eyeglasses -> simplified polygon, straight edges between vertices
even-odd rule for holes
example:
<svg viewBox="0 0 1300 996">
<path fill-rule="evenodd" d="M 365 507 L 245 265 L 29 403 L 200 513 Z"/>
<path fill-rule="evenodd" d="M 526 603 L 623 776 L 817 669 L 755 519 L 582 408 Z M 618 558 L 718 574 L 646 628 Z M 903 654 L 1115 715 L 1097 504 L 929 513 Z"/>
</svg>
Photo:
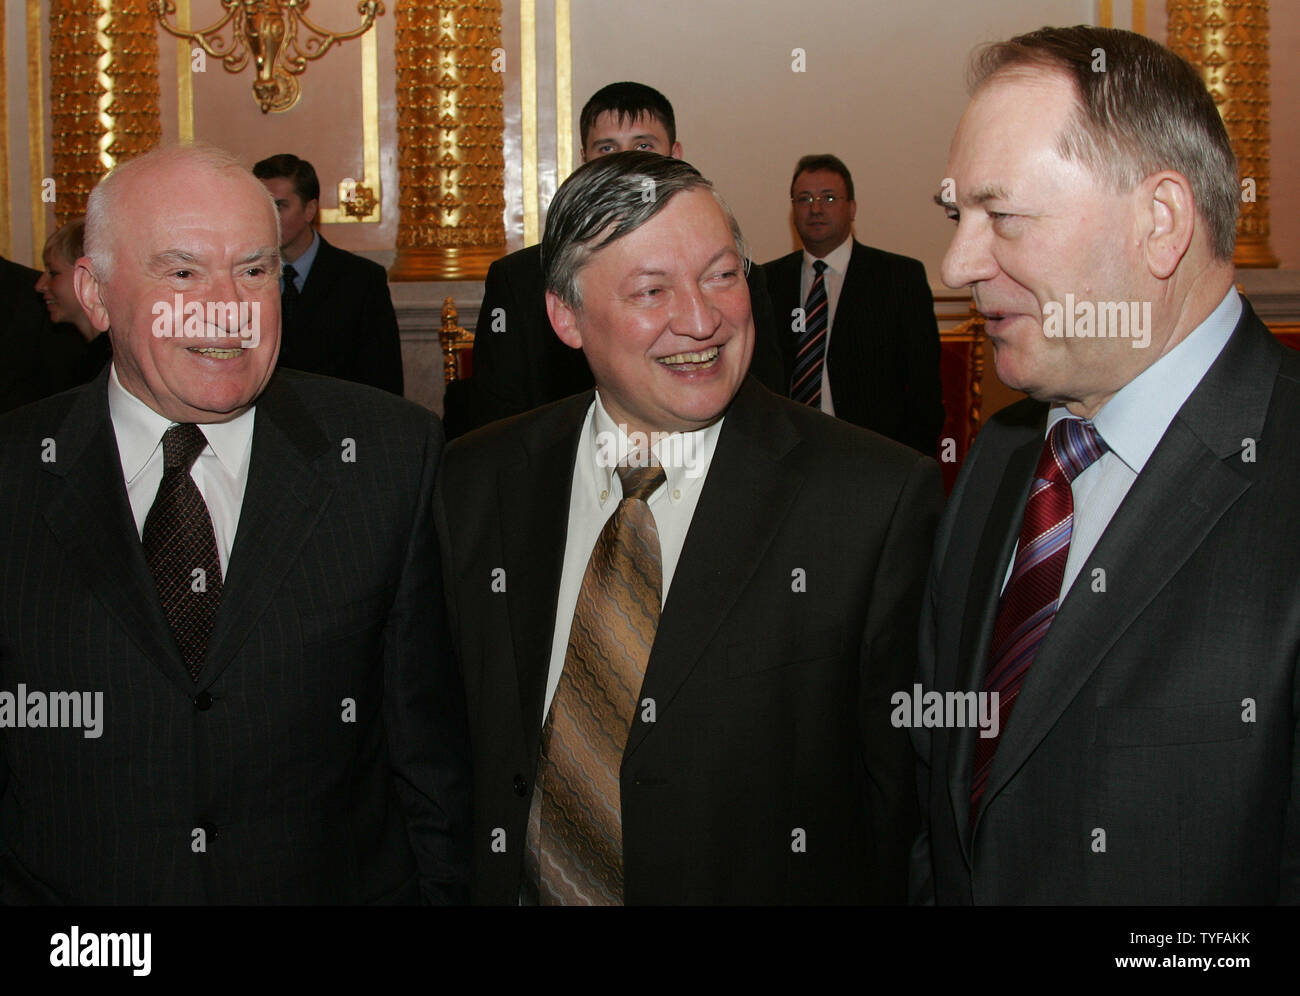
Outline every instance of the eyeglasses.
<svg viewBox="0 0 1300 996">
<path fill-rule="evenodd" d="M 849 198 L 842 196 L 829 194 L 816 196 L 805 194 L 792 198 L 792 202 L 799 207 L 806 208 L 810 207 L 816 202 L 829 206 L 839 202 L 847 202 Z"/>
</svg>

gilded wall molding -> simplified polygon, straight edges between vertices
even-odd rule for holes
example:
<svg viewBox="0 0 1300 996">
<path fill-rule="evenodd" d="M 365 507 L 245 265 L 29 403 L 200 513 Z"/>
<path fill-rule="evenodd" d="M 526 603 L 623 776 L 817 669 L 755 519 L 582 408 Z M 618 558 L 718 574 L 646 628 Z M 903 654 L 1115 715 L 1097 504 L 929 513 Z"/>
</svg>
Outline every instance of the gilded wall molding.
<svg viewBox="0 0 1300 996">
<path fill-rule="evenodd" d="M 1279 263 L 1269 244 L 1270 120 L 1268 0 L 1168 0 L 1168 46 L 1199 69 L 1219 109 L 1238 160 L 1240 175 L 1244 183 L 1243 194 L 1234 262 L 1240 267 L 1276 267 Z"/>
<path fill-rule="evenodd" d="M 504 253 L 504 169 L 501 141 L 504 117 L 501 59 L 501 0 L 435 0 L 399 0 L 396 13 L 396 37 L 400 208 L 396 259 L 389 278 L 396 280 L 482 279 L 490 263 Z"/>
</svg>

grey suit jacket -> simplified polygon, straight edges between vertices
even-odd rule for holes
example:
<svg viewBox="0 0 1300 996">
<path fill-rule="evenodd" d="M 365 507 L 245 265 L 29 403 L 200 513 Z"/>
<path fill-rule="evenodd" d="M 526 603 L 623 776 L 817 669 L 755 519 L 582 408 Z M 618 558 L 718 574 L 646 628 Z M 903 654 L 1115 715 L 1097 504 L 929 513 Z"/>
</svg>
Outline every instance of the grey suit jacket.
<svg viewBox="0 0 1300 996">
<path fill-rule="evenodd" d="M 106 372 L 89 385 L 11 413 L 0 424 L 0 689 L 103 693 L 102 736 L 90 740 L 78 729 L 0 729 L 0 902 L 151 903 L 363 903 L 461 899 L 467 875 L 468 776 L 461 689 L 447 639 L 431 501 L 441 448 L 441 428 L 428 412 L 376 389 L 280 370 L 258 400 L 247 486 L 204 669 L 192 682 L 165 620 L 131 513 L 107 402 Z"/>
<path fill-rule="evenodd" d="M 900 902 L 905 898 L 908 851 L 916 820 L 911 744 L 889 721 L 889 695 L 911 679 L 919 595 L 942 495 L 937 465 L 912 450 L 771 394 L 750 376 L 727 413 L 658 628 L 640 695 L 658 703 L 653 723 L 641 711 L 628 736 L 621 777 L 626 897 L 628 904 Z M 526 823 L 536 768 L 578 433 L 593 395 L 589 392 L 471 433 L 449 446 L 438 501 L 453 630 L 467 685 L 476 773 L 471 896 L 478 903 L 514 904 L 519 894 Z"/>
<path fill-rule="evenodd" d="M 1300 356 L 1279 347 L 1248 305 L 1228 344 L 1173 421 L 1066 596 L 1036 656 L 995 756 L 978 819 L 970 826 L 969 805 L 975 730 L 915 730 L 922 766 L 923 829 L 913 853 L 912 898 L 940 903 L 1225 904 L 1300 901 L 1300 778 L 1296 697 L 1300 628 L 1300 519 L 1291 512 L 1300 484 Z M 997 413 L 981 433 L 965 463 L 939 530 L 922 619 L 920 681 L 926 690 L 975 690 L 981 688 L 1000 587 L 1020 526 L 1027 489 L 1044 436 L 1045 405 L 1023 402 Z"/>
</svg>

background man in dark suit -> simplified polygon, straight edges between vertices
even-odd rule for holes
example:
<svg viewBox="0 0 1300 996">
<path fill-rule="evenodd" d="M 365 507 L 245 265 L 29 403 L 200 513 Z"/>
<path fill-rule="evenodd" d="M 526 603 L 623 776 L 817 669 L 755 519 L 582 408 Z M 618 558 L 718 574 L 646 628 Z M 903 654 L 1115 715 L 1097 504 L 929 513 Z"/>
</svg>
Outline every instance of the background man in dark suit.
<svg viewBox="0 0 1300 996">
<path fill-rule="evenodd" d="M 471 379 L 450 384 L 444 402 L 445 422 L 449 438 L 496 420 L 590 389 L 595 381 L 582 352 L 565 346 L 556 336 L 547 316 L 542 277 L 540 244 L 512 253 L 490 265 L 476 328 Z M 682 158 L 682 144 L 677 140 L 673 107 L 659 91 L 638 82 L 620 82 L 607 85 L 590 97 L 579 118 L 582 161 L 620 151 L 641 150 Z M 763 384 L 780 391 L 783 380 L 775 323 L 767 298 L 762 267 L 749 265 L 747 275 L 757 332 L 752 372 Z"/>
<path fill-rule="evenodd" d="M 954 136 L 941 201 L 958 226 L 942 267 L 945 284 L 971 287 L 992 341 L 999 378 L 1032 396 L 991 418 L 963 466 L 938 535 L 922 626 L 922 684 L 926 690 L 998 693 L 1000 736 L 942 727 L 918 731 L 925 826 L 915 849 L 915 898 L 943 903 L 1265 903 L 1300 900 L 1300 799 L 1295 696 L 1300 620 L 1296 602 L 1300 523 L 1290 510 L 1300 479 L 1300 357 L 1279 347 L 1232 285 L 1238 187 L 1235 159 L 1215 104 L 1195 70 L 1156 42 L 1126 31 L 1081 27 L 1043 30 L 989 47 L 975 62 L 973 98 Z"/>
<path fill-rule="evenodd" d="M 777 397 L 747 375 L 754 337 L 739 230 L 705 180 L 687 163 L 658 155 L 626 152 L 590 161 L 565 182 L 552 205 L 543 244 L 549 319 L 563 342 L 586 353 L 597 389 L 486 428 L 450 446 L 439 485 L 439 522 L 454 630 L 467 682 L 475 760 L 472 895 L 480 903 L 659 903 L 897 902 L 905 895 L 907 852 L 916 818 L 911 747 L 889 720 L 889 694 L 911 680 L 917 599 L 942 496 L 938 468 L 911 450 Z"/>
<path fill-rule="evenodd" d="M 791 184 L 794 221 L 804 248 L 764 265 L 784 363 L 783 390 L 796 400 L 899 441 L 929 455 L 935 455 L 944 418 L 939 367 L 939 338 L 932 297 L 922 262 L 863 245 L 851 236 L 856 209 L 853 182 L 847 167 L 834 155 L 809 155 L 799 160 Z"/>
<path fill-rule="evenodd" d="M 462 691 L 448 644 L 431 512 L 442 435 L 433 415 L 372 388 L 274 369 L 279 337 L 278 244 L 275 208 L 259 183 L 224 151 L 181 147 L 157 151 L 118 167 L 91 195 L 76 290 L 95 327 L 111 329 L 114 364 L 91 384 L 8 415 L 0 426 L 0 697 L 77 695 L 80 708 L 56 728 L 19 728 L 0 702 L 0 902 L 151 903 L 376 903 L 463 899 L 468 792 Z"/>
<path fill-rule="evenodd" d="M 399 330 L 384 269 L 379 264 L 331 245 L 313 227 L 319 204 L 319 181 L 312 164 L 291 154 L 279 154 L 257 162 L 252 170 L 272 194 L 280 214 L 282 258 L 286 264 L 281 281 L 284 309 L 280 366 L 368 384 L 401 395 L 404 389 Z"/>
</svg>

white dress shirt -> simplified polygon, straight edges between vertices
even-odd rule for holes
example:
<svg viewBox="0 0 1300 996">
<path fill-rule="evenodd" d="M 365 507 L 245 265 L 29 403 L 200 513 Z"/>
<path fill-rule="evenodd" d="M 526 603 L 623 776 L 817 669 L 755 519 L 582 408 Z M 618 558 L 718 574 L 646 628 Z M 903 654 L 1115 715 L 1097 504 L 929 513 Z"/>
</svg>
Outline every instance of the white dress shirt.
<svg viewBox="0 0 1300 996">
<path fill-rule="evenodd" d="M 830 415 L 835 415 L 831 393 L 829 373 L 830 338 L 839 299 L 852 253 L 853 239 L 851 234 L 842 244 L 822 258 L 827 265 L 824 275 L 825 290 L 827 295 L 827 329 L 824 342 L 825 348 L 822 376 L 820 407 L 823 412 Z M 808 294 L 816 277 L 813 265 L 817 258 L 805 250 L 803 254 L 800 293 L 800 306 L 806 305 Z"/>
<path fill-rule="evenodd" d="M 292 265 L 297 275 L 294 282 L 298 292 L 302 293 L 320 247 L 321 240 L 319 234 L 314 231 L 312 240 L 308 247 L 297 260 L 291 262 L 286 260 L 283 265 Z M 282 272 L 280 280 L 280 287 L 282 295 L 284 290 L 284 277 Z"/>
<path fill-rule="evenodd" d="M 212 520 L 223 580 L 227 576 L 229 559 L 237 528 L 248 476 L 256 408 L 251 409 L 229 422 L 199 425 L 209 444 L 191 466 L 191 476 L 204 499 Z M 150 408 L 121 385 L 114 363 L 108 383 L 108 404 L 120 456 L 124 480 L 138 534 L 142 534 L 147 515 L 154 502 L 164 471 L 162 436 L 174 423 Z"/>
<path fill-rule="evenodd" d="M 598 393 L 584 420 L 573 471 L 568 524 L 543 713 L 547 716 L 563 670 L 571 627 L 583 578 L 599 534 L 620 503 L 623 489 L 615 468 L 620 458 L 633 450 L 622 426 L 616 425 L 604 408 Z M 661 438 L 651 449 L 665 469 L 666 481 L 647 500 L 659 534 L 662 569 L 661 606 L 667 603 L 670 586 L 716 446 L 722 424 L 722 419 L 704 429 Z"/>
<path fill-rule="evenodd" d="M 1213 312 L 1179 344 L 1132 380 L 1103 405 L 1092 422 L 1109 449 L 1073 481 L 1071 488 L 1074 507 L 1071 540 L 1058 601 L 1063 600 L 1122 502 L 1178 412 L 1227 344 L 1242 314 L 1241 300 L 1234 286 Z M 1048 410 L 1047 434 L 1061 418 L 1073 417 L 1063 405 Z M 1014 554 L 1003 581 L 1004 589 L 1014 565 Z"/>
</svg>

